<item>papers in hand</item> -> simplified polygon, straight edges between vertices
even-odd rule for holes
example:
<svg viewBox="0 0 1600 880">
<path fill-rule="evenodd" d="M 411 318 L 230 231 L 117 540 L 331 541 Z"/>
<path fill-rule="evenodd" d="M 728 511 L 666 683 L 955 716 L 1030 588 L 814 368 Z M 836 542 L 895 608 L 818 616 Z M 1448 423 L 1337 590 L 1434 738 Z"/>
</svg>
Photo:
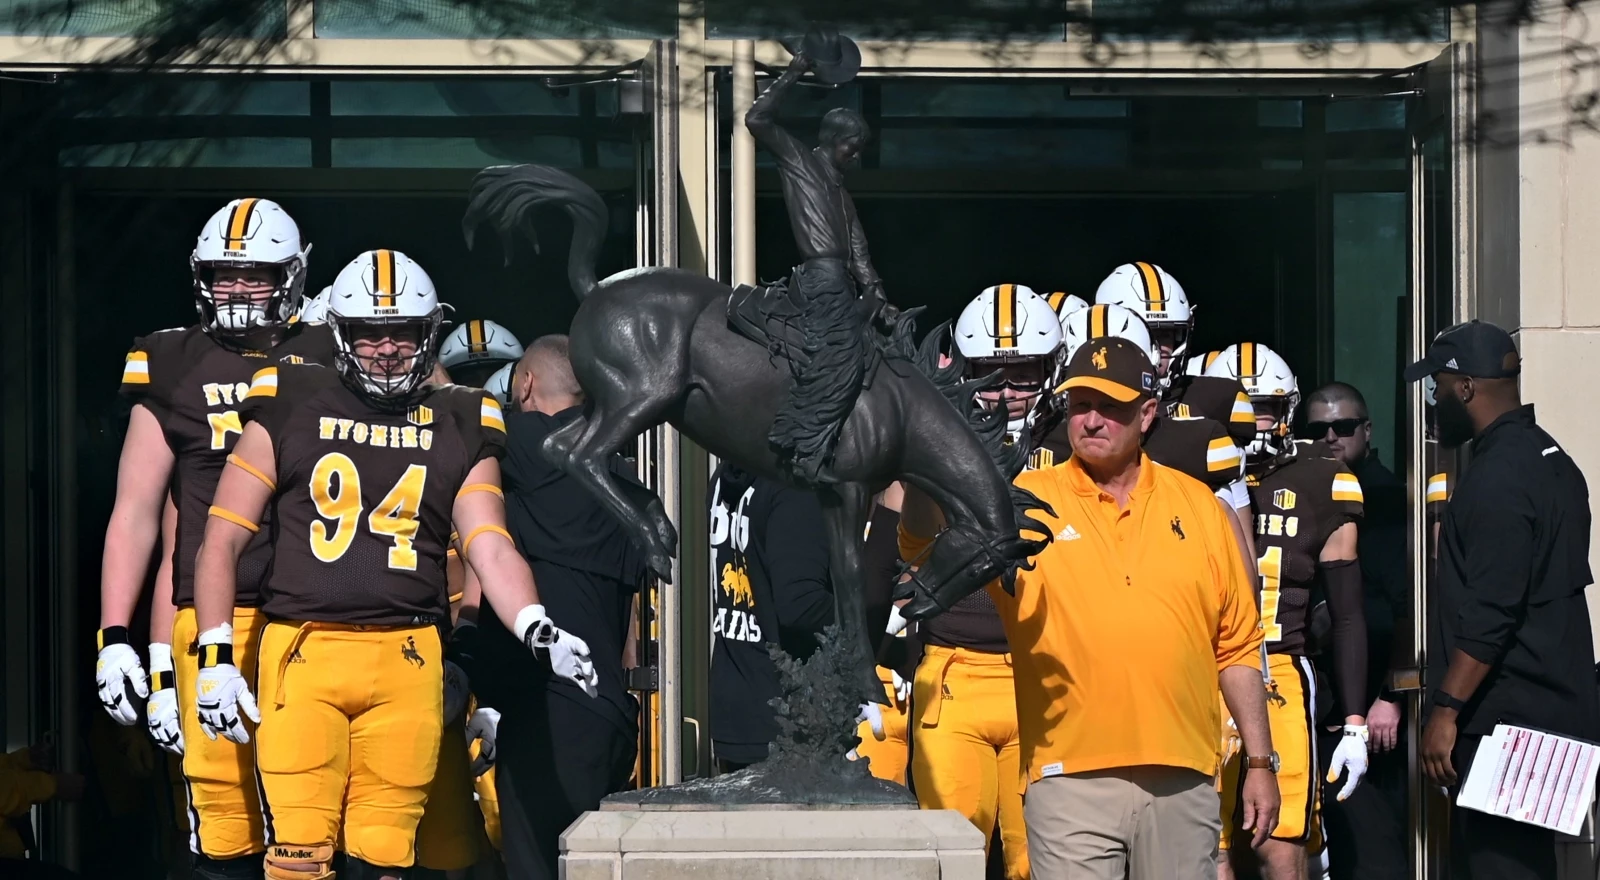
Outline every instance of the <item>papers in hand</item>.
<svg viewBox="0 0 1600 880">
<path fill-rule="evenodd" d="M 1459 806 L 1574 835 L 1580 831 L 1593 799 L 1597 772 L 1600 767 L 1600 745 L 1526 728 L 1502 724 L 1496 726 L 1492 735 L 1483 738 L 1456 802 Z"/>
</svg>

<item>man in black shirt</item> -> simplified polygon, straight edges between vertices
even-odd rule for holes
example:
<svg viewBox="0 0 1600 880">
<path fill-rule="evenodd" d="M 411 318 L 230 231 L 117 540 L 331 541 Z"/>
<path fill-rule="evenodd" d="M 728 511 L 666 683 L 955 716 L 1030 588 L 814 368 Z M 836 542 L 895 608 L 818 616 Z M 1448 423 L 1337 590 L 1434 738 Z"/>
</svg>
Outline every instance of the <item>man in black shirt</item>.
<svg viewBox="0 0 1600 880">
<path fill-rule="evenodd" d="M 1522 406 L 1517 384 L 1521 361 L 1510 335 L 1492 324 L 1474 321 L 1449 327 L 1435 338 L 1424 358 L 1405 371 L 1407 382 L 1432 377 L 1439 439 L 1446 448 L 1472 441 L 1472 457 L 1445 509 L 1440 536 L 1438 596 L 1430 605 L 1429 716 L 1418 751 L 1426 774 L 1435 784 L 1453 786 L 1465 777 L 1481 739 L 1502 722 L 1589 740 L 1600 738 L 1600 699 L 1596 690 L 1591 624 L 1583 590 L 1593 581 L 1588 561 L 1591 522 L 1586 481 L 1571 457 L 1535 421 L 1533 406 Z M 1452 877 L 1510 880 L 1557 877 L 1553 831 L 1457 807 L 1452 814 Z"/>
<path fill-rule="evenodd" d="M 468 671 L 479 696 L 502 712 L 497 736 L 496 787 L 501 806 L 503 850 L 510 877 L 556 878 L 560 835 L 582 812 L 597 809 L 602 798 L 627 786 L 637 754 L 639 704 L 626 688 L 622 659 L 635 598 L 645 576 L 645 565 L 620 524 L 587 491 L 549 463 L 540 448 L 546 436 L 579 415 L 584 400 L 568 360 L 566 336 L 545 336 L 530 344 L 514 373 L 511 390 L 513 412 L 506 413 L 507 443 L 503 477 L 509 531 L 532 567 L 546 609 L 589 644 L 599 683 L 599 697 L 592 699 L 523 652 L 492 614 L 475 614 L 482 626 Z M 622 479 L 636 479 L 620 458 L 611 469 Z M 474 591 L 469 588 L 462 614 L 466 619 Z"/>
<path fill-rule="evenodd" d="M 715 559 L 716 582 L 710 693 L 711 738 L 720 770 L 728 773 L 765 759 L 778 731 L 775 709 L 768 702 L 779 695 L 778 671 L 767 649 L 775 643 L 791 656 L 804 660 L 816 649 L 816 636 L 833 621 L 834 600 L 830 588 L 827 545 L 820 507 L 814 493 L 747 473 L 723 462 L 712 477 L 710 537 Z"/>
<path fill-rule="evenodd" d="M 1388 673 L 1396 664 L 1393 651 L 1408 641 L 1395 636 L 1410 627 L 1410 569 L 1407 562 L 1406 485 L 1383 464 L 1371 442 L 1371 423 L 1366 402 L 1358 388 L 1336 381 L 1309 394 L 1304 438 L 1324 441 L 1330 451 L 1358 477 L 1364 496 L 1364 516 L 1357 524 L 1368 649 L 1367 679 L 1361 692 L 1376 697 L 1370 706 L 1336 707 L 1332 718 L 1365 714 L 1370 736 L 1370 768 L 1364 783 L 1341 802 L 1326 788 L 1323 803 L 1331 876 L 1336 880 L 1407 880 L 1410 876 L 1407 799 L 1408 771 L 1400 696 L 1388 690 Z M 1338 728 L 1318 731 L 1324 763 L 1339 739 Z M 1325 676 L 1337 675 L 1326 652 L 1317 664 Z M 1333 688 L 1336 703 L 1344 689 Z"/>
</svg>

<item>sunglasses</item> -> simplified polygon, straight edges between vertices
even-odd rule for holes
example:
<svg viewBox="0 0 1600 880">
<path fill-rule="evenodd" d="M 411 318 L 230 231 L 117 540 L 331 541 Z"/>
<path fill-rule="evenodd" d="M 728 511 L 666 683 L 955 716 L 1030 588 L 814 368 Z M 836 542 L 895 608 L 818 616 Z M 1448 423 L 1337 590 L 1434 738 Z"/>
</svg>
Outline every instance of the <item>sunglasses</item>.
<svg viewBox="0 0 1600 880">
<path fill-rule="evenodd" d="M 1343 438 L 1351 437 L 1359 428 L 1367 423 L 1367 419 L 1361 418 L 1348 418 L 1331 421 L 1308 422 L 1306 426 L 1307 430 L 1307 436 L 1315 438 L 1325 437 L 1330 428 L 1336 436 Z"/>
</svg>

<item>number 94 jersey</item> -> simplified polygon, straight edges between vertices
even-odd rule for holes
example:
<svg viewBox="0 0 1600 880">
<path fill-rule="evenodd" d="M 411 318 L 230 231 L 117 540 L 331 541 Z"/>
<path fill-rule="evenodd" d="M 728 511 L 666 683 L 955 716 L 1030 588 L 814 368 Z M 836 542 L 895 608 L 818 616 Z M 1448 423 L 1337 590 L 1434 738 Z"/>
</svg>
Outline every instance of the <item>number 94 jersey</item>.
<svg viewBox="0 0 1600 880">
<path fill-rule="evenodd" d="M 241 417 L 259 423 L 272 437 L 278 482 L 272 500 L 273 554 L 262 607 L 271 619 L 387 626 L 415 625 L 449 619 L 445 568 L 455 501 L 471 469 L 483 459 L 504 454 L 505 425 L 499 402 L 485 391 L 452 385 L 433 387 L 407 410 L 381 410 L 349 389 L 333 369 L 302 365 L 264 368 L 254 376 Z"/>
<path fill-rule="evenodd" d="M 1256 550 L 1261 581 L 1261 620 L 1269 653 L 1301 655 L 1305 652 L 1307 616 L 1312 589 L 1318 576 L 1321 551 L 1329 538 L 1342 525 L 1362 518 L 1363 495 L 1358 479 L 1320 443 L 1297 441 L 1289 454 L 1276 457 L 1258 469 L 1253 465 L 1246 476 L 1254 513 Z"/>
</svg>

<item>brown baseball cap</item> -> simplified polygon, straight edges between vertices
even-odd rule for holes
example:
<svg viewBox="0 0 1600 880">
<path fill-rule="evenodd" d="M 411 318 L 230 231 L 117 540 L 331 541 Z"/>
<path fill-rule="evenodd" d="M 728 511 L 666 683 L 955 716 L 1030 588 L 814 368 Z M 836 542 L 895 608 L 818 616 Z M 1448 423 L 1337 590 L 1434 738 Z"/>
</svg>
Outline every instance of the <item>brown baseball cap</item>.
<svg viewBox="0 0 1600 880">
<path fill-rule="evenodd" d="M 1152 395 L 1155 387 L 1154 367 L 1147 354 L 1135 344 L 1119 337 L 1103 337 L 1088 341 L 1079 347 L 1068 364 L 1065 381 L 1055 390 L 1059 393 L 1076 388 L 1093 388 L 1120 402 L 1127 403 Z"/>
</svg>

